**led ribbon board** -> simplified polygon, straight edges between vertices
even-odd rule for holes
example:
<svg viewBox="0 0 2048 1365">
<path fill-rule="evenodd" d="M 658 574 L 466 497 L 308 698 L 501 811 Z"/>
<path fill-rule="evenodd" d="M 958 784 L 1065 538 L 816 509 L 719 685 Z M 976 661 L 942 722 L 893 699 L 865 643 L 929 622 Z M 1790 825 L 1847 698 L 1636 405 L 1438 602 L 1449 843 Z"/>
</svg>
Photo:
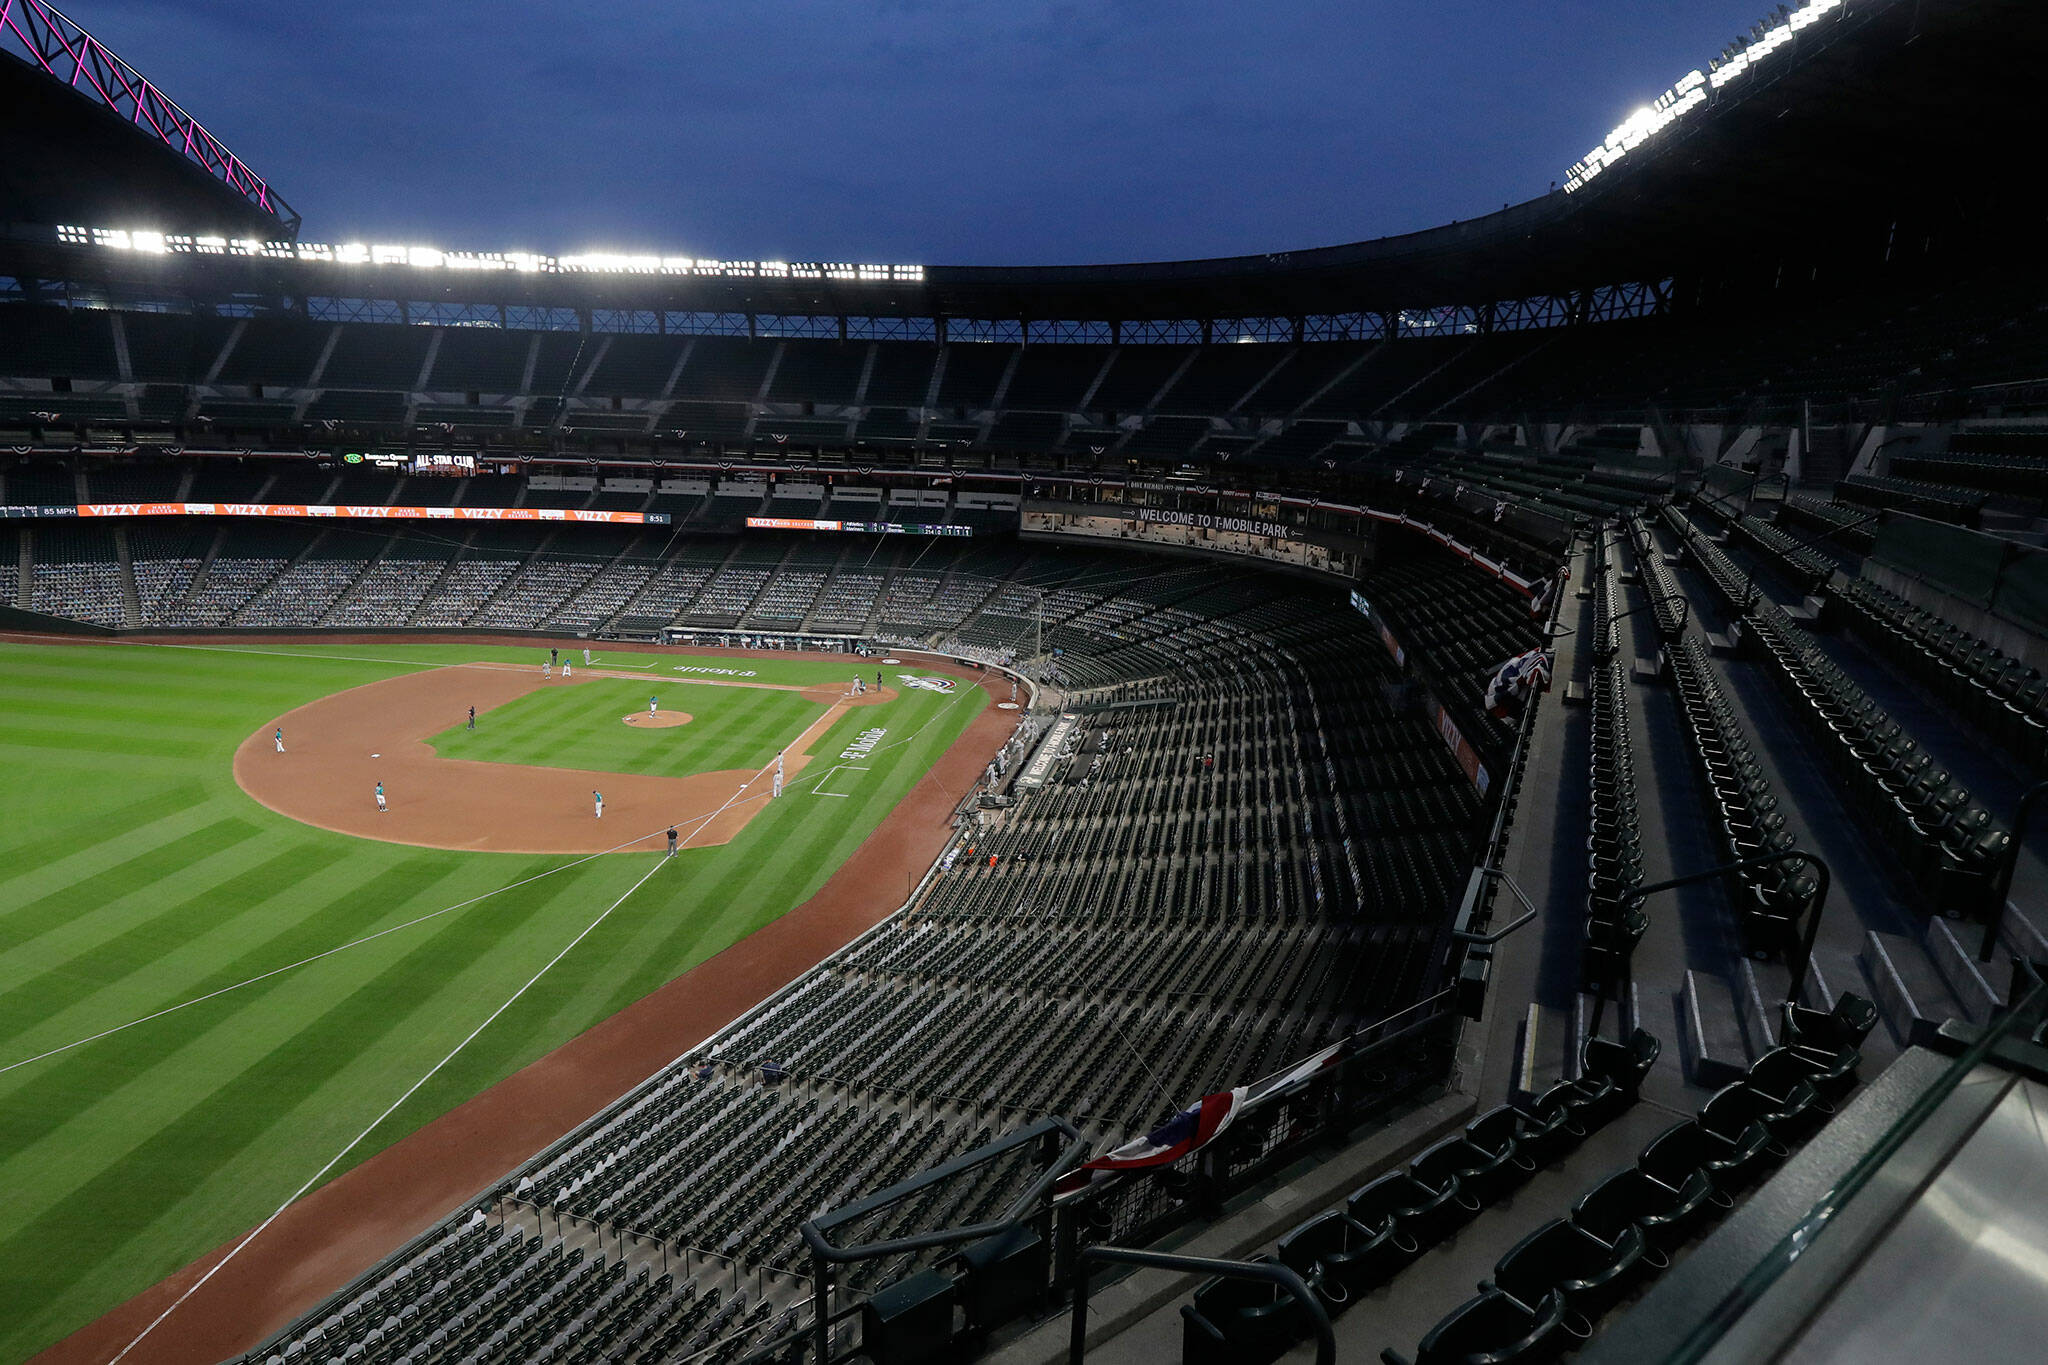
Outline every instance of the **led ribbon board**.
<svg viewBox="0 0 2048 1365">
<path fill-rule="evenodd" d="M 751 516 L 745 520 L 749 529 L 822 531 L 966 537 L 974 534 L 971 527 L 947 524 L 843 521 L 839 520 L 759 517 Z"/>
<path fill-rule="evenodd" d="M 68 507 L 0 508 L 0 516 L 154 517 L 159 516 L 213 516 L 301 518 L 357 520 L 440 520 L 463 521 L 564 522 L 642 525 L 665 525 L 671 522 L 670 514 L 542 508 L 504 508 L 388 506 L 312 504 L 269 504 L 214 502 L 83 503 Z"/>
</svg>

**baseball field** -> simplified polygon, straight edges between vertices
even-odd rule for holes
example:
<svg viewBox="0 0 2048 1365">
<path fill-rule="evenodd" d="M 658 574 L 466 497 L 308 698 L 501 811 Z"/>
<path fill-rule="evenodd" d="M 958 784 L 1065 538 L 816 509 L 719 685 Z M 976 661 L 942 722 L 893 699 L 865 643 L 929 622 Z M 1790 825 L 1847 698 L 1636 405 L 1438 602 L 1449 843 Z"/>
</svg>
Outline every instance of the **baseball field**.
<svg viewBox="0 0 2048 1365">
<path fill-rule="evenodd" d="M 332 1178 L 812 897 L 990 702 L 978 686 L 913 682 L 917 668 L 864 666 L 867 696 L 847 697 L 857 660 L 604 651 L 569 678 L 540 676 L 538 649 L 474 645 L 8 645 L 0 679 L 0 1235 L 0 1361 L 20 1361 L 262 1220 L 360 1134 Z M 784 754 L 784 795 L 770 797 L 777 753 Z M 380 1120 L 421 1076 L 442 1068 Z M 664 857 L 671 823 L 681 851 Z"/>
</svg>

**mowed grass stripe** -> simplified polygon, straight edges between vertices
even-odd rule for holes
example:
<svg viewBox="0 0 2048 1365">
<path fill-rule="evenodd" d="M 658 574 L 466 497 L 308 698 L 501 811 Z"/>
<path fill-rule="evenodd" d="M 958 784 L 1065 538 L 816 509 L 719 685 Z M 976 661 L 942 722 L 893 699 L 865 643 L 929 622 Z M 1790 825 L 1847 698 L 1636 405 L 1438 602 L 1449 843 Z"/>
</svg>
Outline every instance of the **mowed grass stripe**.
<svg viewBox="0 0 2048 1365">
<path fill-rule="evenodd" d="M 0 1166 L 0 1181 L 29 1188 L 62 1186 L 49 1164 L 67 1161 L 82 1131 L 106 1146 L 129 1140 L 138 1145 L 116 1163 L 159 1195 L 137 1211 L 164 1210 L 145 1227 L 122 1221 L 135 1236 L 214 1245 L 256 1221 L 477 1022 L 500 997 L 541 963 L 629 882 L 623 860 L 598 860 L 523 887 L 427 925 L 195 1007 L 153 1040 L 149 1065 L 101 1074 L 85 1049 L 61 1059 L 69 1073 L 55 1094 L 37 1086 L 0 1106 L 11 1116 L 19 1106 L 65 1117 L 33 1124 L 0 1119 L 0 1150 L 22 1155 Z M 436 852 L 414 857 L 376 885 L 362 886 L 333 905 L 388 906 L 412 893 L 426 905 L 466 900 L 464 857 Z M 95 1269 L 61 1299 L 55 1323 L 82 1323 L 121 1300 L 99 1286 L 108 1265 L 134 1263 L 139 1284 L 159 1278 L 187 1258 L 183 1251 L 167 1263 L 146 1262 L 150 1248 L 110 1249 L 111 1261 L 89 1242 Z M 220 1060 L 270 1054 L 273 1039 L 289 1036 L 293 1060 L 253 1084 L 219 1073 Z M 188 1168 L 163 1154 L 187 1151 L 194 1131 L 214 1134 L 193 1169 L 217 1168 L 210 1199 L 169 1203 L 169 1194 L 193 1188 Z M 481 1087 L 472 1079 L 467 1092 L 438 1096 L 439 1110 L 392 1118 L 390 1129 L 337 1170 L 354 1164 Z M 96 1206 L 119 1173 L 110 1171 L 70 1203 L 32 1226 L 60 1226 L 76 1207 Z M 174 1134 L 162 1141 L 124 1129 L 140 1115 Z M 324 1006 L 326 1024 L 315 1034 L 294 1028 L 308 1011 Z M 376 1100 L 365 1113 L 335 1107 L 331 1100 L 353 1094 Z M 519 859 L 508 882 L 560 864 Z M 374 918 L 395 923 L 424 908 L 416 902 Z M 253 957 L 220 976 L 238 980 L 260 968 Z M 291 960 L 305 944 L 294 943 L 261 965 Z M 414 932 L 442 939 L 422 956 Z M 159 1028 L 150 1023 L 122 1037 L 131 1039 Z"/>
<path fill-rule="evenodd" d="M 60 1036 L 19 1041 L 21 1054 L 72 1040 L 257 977 L 433 907 L 463 899 L 458 887 L 441 886 L 459 870 L 446 855 L 423 851 L 362 880 L 341 883 L 328 898 L 301 908 L 267 900 L 254 907 L 259 918 L 274 921 L 274 930 L 199 974 L 174 975 L 128 1003 L 131 1007 L 72 1021 Z M 268 983 L 257 983 L 242 1003 L 209 1002 L 193 1006 L 191 1013 L 141 1025 L 120 1035 L 118 1044 L 89 1046 L 0 1078 L 0 1093 L 14 1107 L 46 1113 L 51 1124 L 62 1122 L 77 1097 L 101 1094 L 135 1073 L 154 1070 L 188 1044 L 194 1033 L 256 1001 Z M 51 1127 L 12 1129 L 0 1125 L 0 1153 L 17 1153 Z M 17 1113 L 16 1122 L 31 1121 Z"/>
<path fill-rule="evenodd" d="M 118 735 L 131 734 L 140 729 L 181 738 L 193 738 L 216 742 L 219 738 L 219 717 L 194 715 L 182 709 L 169 711 L 153 710 L 139 717 L 115 698 L 100 704 L 86 704 L 75 698 L 33 692 L 25 695 L 0 695 L 0 707 L 5 707 L 10 717 L 9 732 L 19 723 L 35 718 L 47 728 L 73 727 L 79 730 Z"/>
<path fill-rule="evenodd" d="M 564 1027 L 554 1020 L 546 1002 L 585 973 L 615 974 L 625 969 L 612 950 L 617 940 L 613 926 L 624 906 L 549 971 L 396 1112 L 355 1157 L 366 1158 L 597 1023 L 604 1016 L 585 1016 Z M 492 945 L 498 957 L 477 962 L 472 976 L 496 983 L 490 993 L 452 981 L 451 998 L 465 1001 L 462 1012 L 450 1019 L 450 1029 L 427 1054 L 416 1055 L 406 1067 L 405 1080 L 414 1080 L 480 1023 L 506 997 L 526 982 L 648 870 L 648 854 L 611 858 L 612 871 L 631 874 L 602 890 L 593 886 L 557 895 L 551 902 L 546 934 L 507 939 Z"/>
<path fill-rule="evenodd" d="M 261 917 L 272 892 L 316 877 L 347 856 L 342 848 L 294 845 L 239 872 L 213 881 L 181 900 L 169 900 L 124 926 L 113 926 L 32 974 L 24 972 L 10 989 L 0 989 L 0 1040 L 11 1041 L 30 1028 L 63 1019 L 66 1013 L 92 1007 L 103 994 L 117 990 L 142 972 L 151 972 L 158 987 L 183 985 L 165 980 L 168 961 L 197 945 L 212 949 L 204 940 L 223 926 Z"/>
<path fill-rule="evenodd" d="M 25 761 L 36 761 L 38 755 L 70 753 L 96 754 L 115 749 L 143 758 L 197 760 L 207 756 L 214 746 L 203 739 L 180 739 L 161 733 L 135 733 L 133 727 L 105 726 L 89 724 L 38 723 L 24 720 L 10 723 L 9 748 L 20 750 Z"/>
<path fill-rule="evenodd" d="M 9 677 L 0 688 L 0 697 L 10 709 L 64 712 L 79 715 L 147 716 L 153 723 L 169 723 L 185 718 L 199 723 L 233 713 L 245 704 L 219 690 L 218 681 L 199 677 L 164 678 L 154 676 L 144 683 L 133 677 L 51 675 L 33 678 Z M 139 701 L 136 694 L 139 685 L 149 688 L 149 697 Z"/>
<path fill-rule="evenodd" d="M 28 1095 L 42 1095 L 49 1114 L 6 1118 L 6 1174 L 24 1190 L 15 1207 L 21 1236 L 68 1204 L 75 1211 L 80 1191 L 144 1174 L 152 1181 L 187 1171 L 190 1164 L 220 1164 L 238 1126 L 265 1126 L 350 1057 L 354 1046 L 346 1036 L 327 1036 L 325 1057 L 298 1053 L 293 1044 L 310 1030 L 318 1036 L 324 1018 L 364 994 L 382 971 L 417 954 L 434 954 L 434 935 L 450 930 L 442 923 L 427 927 L 423 937 L 387 951 L 380 960 L 345 963 L 326 976 L 280 977 L 198 1006 L 165 1033 L 158 1067 L 125 1070 L 116 1083 L 62 1093 L 48 1082 L 31 1088 Z M 179 1150 L 145 1151 L 188 1115 L 210 1110 L 249 1070 L 282 1053 L 305 1068 L 300 1076 L 269 1076 L 268 1091 L 242 1094 L 243 1113 L 215 1108 L 208 1133 Z M 81 1165 L 72 1155 L 84 1133 L 93 1137 L 99 1160 Z M 87 1068 L 82 1063 L 69 1069 L 75 1082 Z M 142 1208 L 132 1216 L 154 1218 L 154 1209 Z M 0 1258 L 8 1255 L 8 1242 L 0 1242 Z"/>
<path fill-rule="evenodd" d="M 70 883 L 17 908 L 0 911 L 0 957 L 82 916 L 105 911 L 110 903 L 164 881 L 190 866 L 261 833 L 256 826 L 238 816 L 216 820 L 193 832 L 177 836 L 160 846 L 147 848 L 109 866 L 98 873 Z"/>
<path fill-rule="evenodd" d="M 93 815 L 94 825 L 105 843 L 121 840 L 144 826 L 193 806 L 205 796 L 202 785 L 187 781 Z M 20 827 L 23 837 L 12 840 L 0 839 L 0 868 L 31 870 L 79 850 L 76 832 L 39 833 L 37 823 L 24 818 Z M 0 909 L 6 905 L 6 879 L 0 879 Z M 80 794 L 80 800 L 91 801 L 91 796 Z M 10 801 L 21 799 L 18 792 Z"/>
<path fill-rule="evenodd" d="M 119 1093 L 94 1106 L 132 1118 L 147 1114 L 154 1130 L 130 1135 L 134 1144 L 113 1164 L 84 1178 L 31 1217 L 0 1245 L 0 1259 L 11 1264 L 61 1236 L 81 1239 L 87 1250 L 108 1254 L 163 1217 L 163 1202 L 126 1200 L 119 1195 L 139 1174 L 168 1192 L 184 1191 L 205 1180 L 280 1128 L 293 1127 L 295 1140 L 272 1149 L 279 1174 L 296 1170 L 302 1182 L 338 1147 L 331 1132 L 308 1135 L 292 1116 L 304 1099 L 358 1058 L 378 1056 L 378 1044 L 403 1031 L 415 1042 L 445 1048 L 447 1033 L 458 1038 L 488 1011 L 474 990 L 464 990 L 462 964 L 480 961 L 474 936 L 453 919 L 423 928 L 423 936 L 376 976 L 290 1026 L 291 1013 L 269 1021 L 264 1030 L 234 1029 L 239 1041 L 261 1040 L 236 1069 L 189 1095 L 190 1103 L 138 1105 Z M 378 1069 L 395 1088 L 379 1104 L 368 1086 L 361 1089 L 360 1110 L 344 1115 L 328 1112 L 329 1128 L 359 1126 L 402 1091 L 404 1083 L 388 1063 Z M 267 1211 L 245 1197 L 208 1203 L 205 1211 L 217 1219 L 236 1204 L 243 1205 L 217 1230 L 222 1236 Z M 521 922 L 542 912 L 550 897 L 531 900 Z M 191 1041 L 197 1049 L 231 1022 Z M 254 989 L 270 1001 L 287 987 Z M 89 1110 L 78 1121 L 99 1124 L 100 1116 Z"/>
</svg>

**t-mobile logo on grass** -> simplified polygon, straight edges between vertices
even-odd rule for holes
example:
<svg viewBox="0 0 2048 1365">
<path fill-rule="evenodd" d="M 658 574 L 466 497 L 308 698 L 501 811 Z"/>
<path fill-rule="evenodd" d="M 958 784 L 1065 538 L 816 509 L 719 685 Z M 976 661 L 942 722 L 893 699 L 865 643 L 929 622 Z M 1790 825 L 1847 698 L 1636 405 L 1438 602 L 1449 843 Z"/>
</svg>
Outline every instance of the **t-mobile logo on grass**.
<svg viewBox="0 0 2048 1365">
<path fill-rule="evenodd" d="M 868 756 L 887 732 L 885 728 L 872 728 L 864 731 L 841 753 L 840 757 L 847 760 L 863 758 Z"/>
<path fill-rule="evenodd" d="M 898 678 L 912 688 L 932 691 L 938 693 L 952 693 L 957 685 L 955 680 L 949 677 L 927 677 L 899 674 Z"/>
<path fill-rule="evenodd" d="M 750 678 L 758 675 L 756 670 L 737 670 L 704 666 L 674 666 L 673 672 Z"/>
</svg>

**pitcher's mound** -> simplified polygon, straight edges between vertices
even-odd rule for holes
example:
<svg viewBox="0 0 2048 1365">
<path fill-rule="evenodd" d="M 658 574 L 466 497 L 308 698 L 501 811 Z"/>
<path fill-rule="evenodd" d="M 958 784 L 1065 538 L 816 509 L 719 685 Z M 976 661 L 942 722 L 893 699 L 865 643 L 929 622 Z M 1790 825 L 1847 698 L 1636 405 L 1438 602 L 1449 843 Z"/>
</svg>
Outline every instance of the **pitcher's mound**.
<svg viewBox="0 0 2048 1365">
<path fill-rule="evenodd" d="M 632 713 L 622 717 L 623 723 L 639 728 L 672 728 L 690 723 L 693 718 L 690 714 L 673 711 L 650 715 L 644 711 Z"/>
</svg>

